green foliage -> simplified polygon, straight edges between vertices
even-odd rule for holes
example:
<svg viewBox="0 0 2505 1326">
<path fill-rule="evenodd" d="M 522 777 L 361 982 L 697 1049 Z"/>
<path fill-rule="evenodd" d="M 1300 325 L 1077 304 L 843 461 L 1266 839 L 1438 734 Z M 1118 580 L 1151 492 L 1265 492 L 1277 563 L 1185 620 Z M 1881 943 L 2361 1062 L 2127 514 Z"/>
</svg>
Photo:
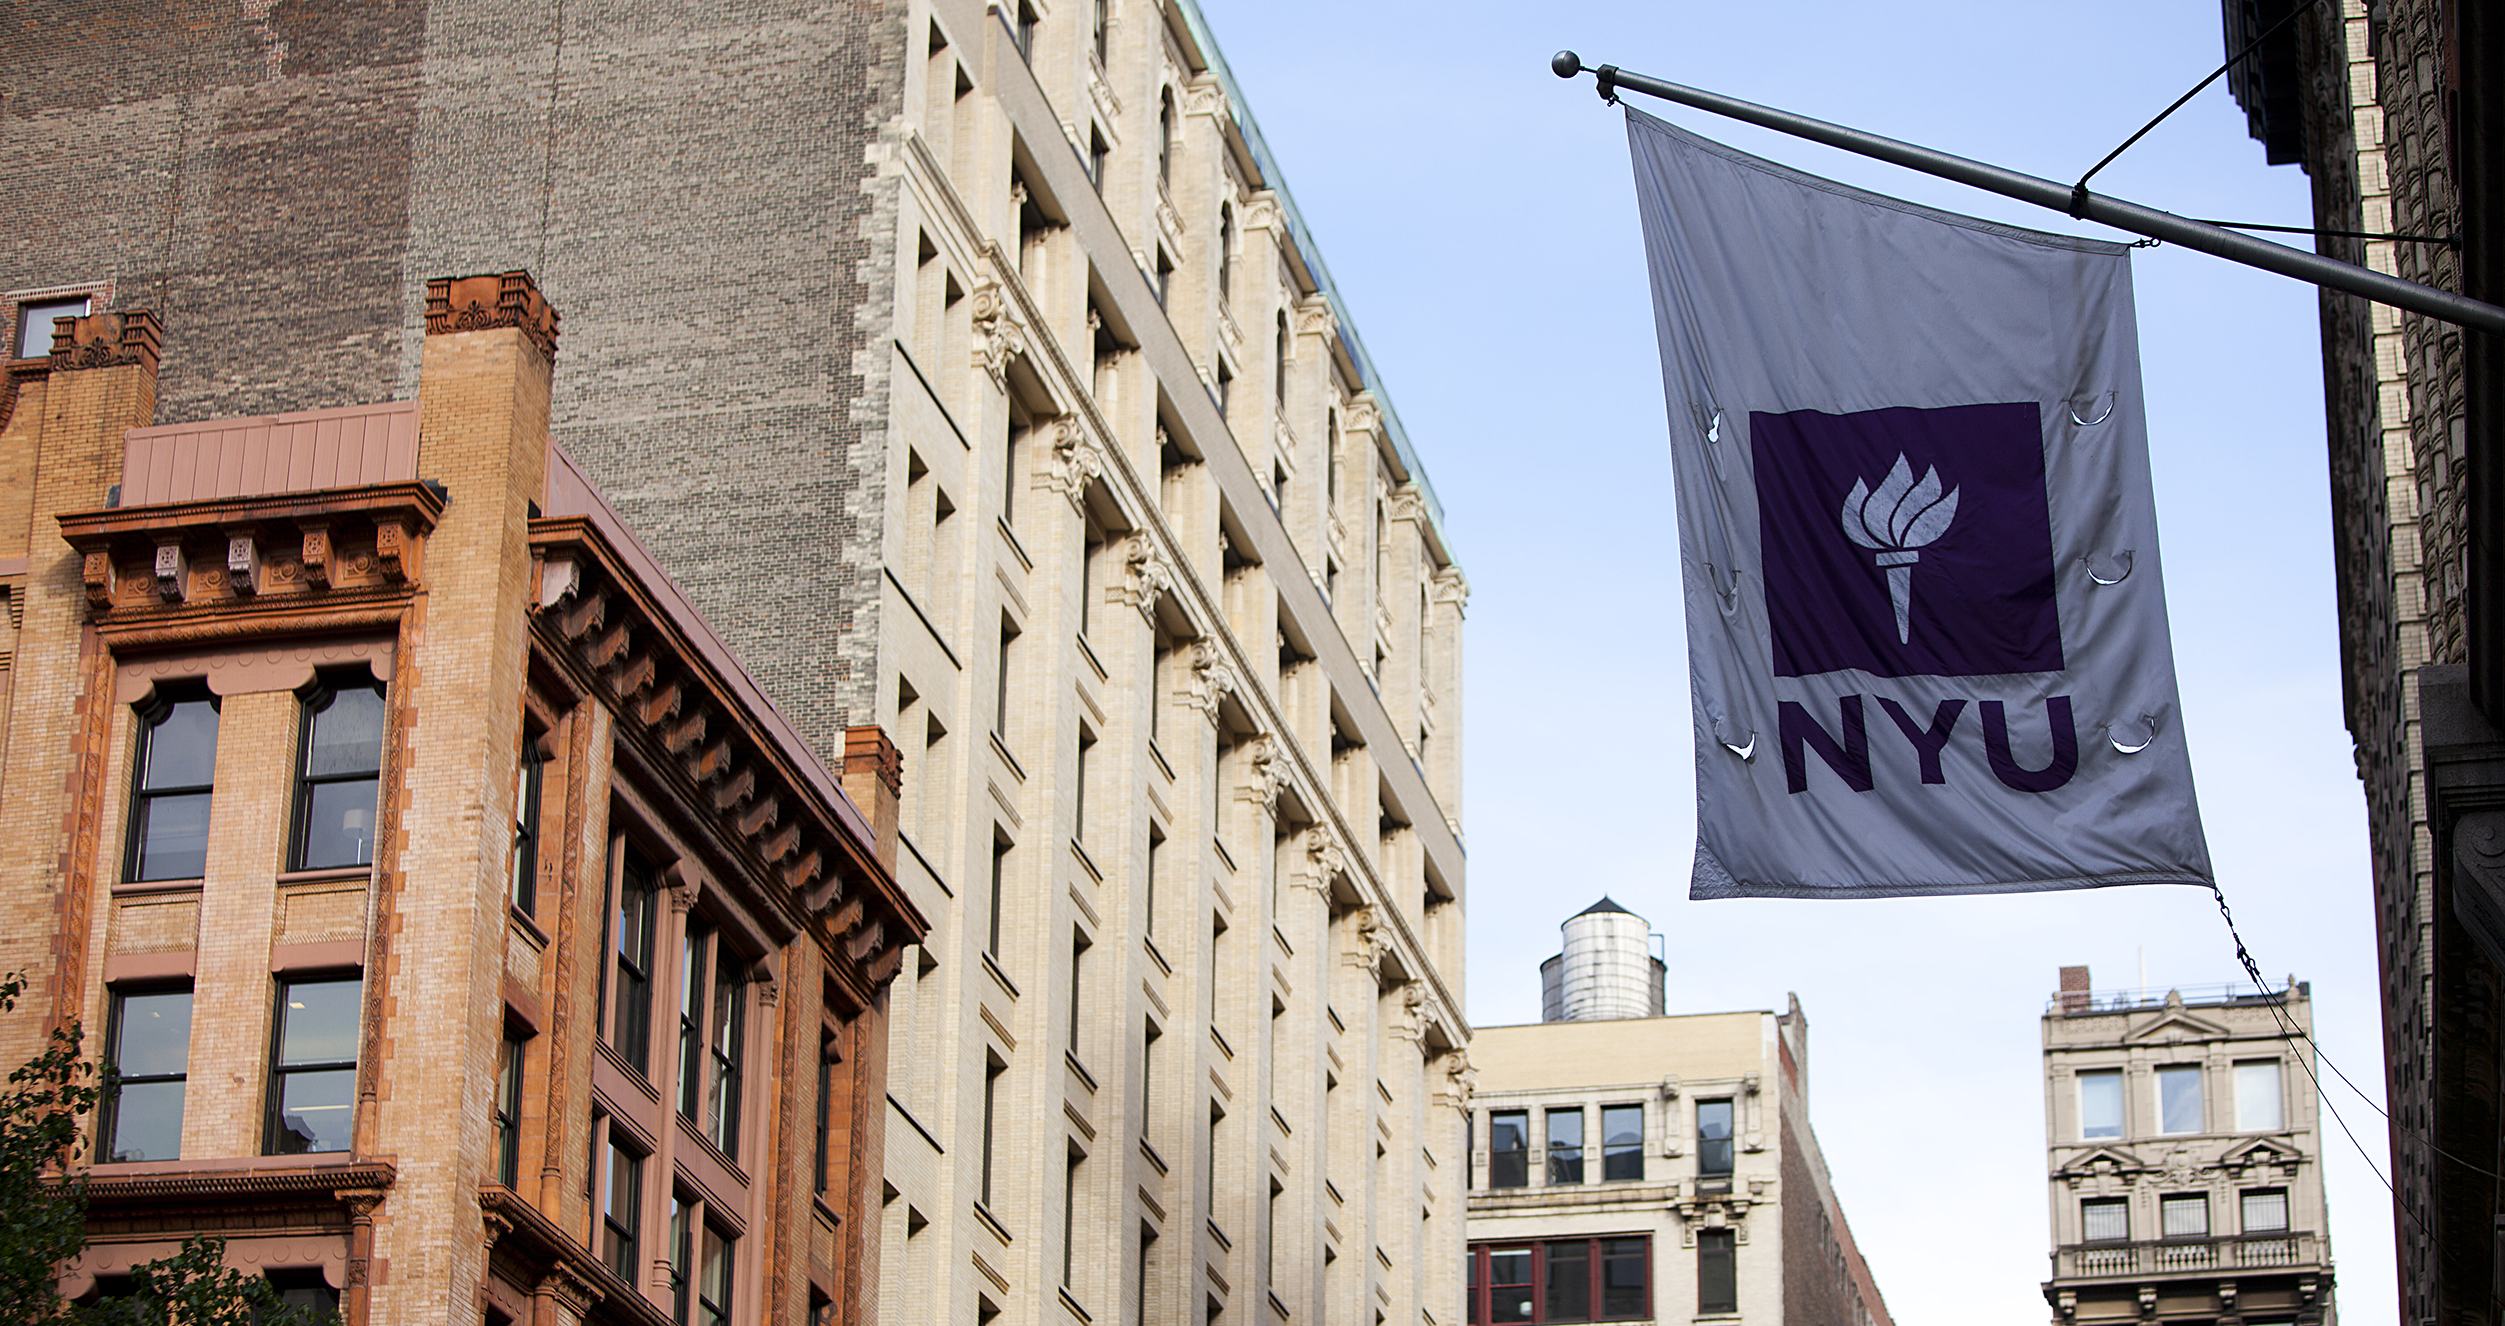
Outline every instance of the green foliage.
<svg viewBox="0 0 2505 1326">
<path fill-rule="evenodd" d="M 80 1120 L 94 1110 L 103 1092 L 95 1065 L 81 1058 L 82 1029 L 75 1022 L 52 1033 L 47 1051 L 12 1072 L 0 1097 L 0 1322 L 38 1326 L 311 1326 L 335 1319 L 330 1314 L 283 1306 L 268 1279 L 223 1266 L 224 1241 L 195 1235 L 175 1255 L 133 1268 L 129 1294 L 82 1308 L 64 1304 L 57 1295 L 57 1267 L 78 1255 L 85 1245 L 86 1174 L 76 1166 L 81 1154 Z M 28 983 L 22 972 L 0 977 L 0 1014 L 13 1012 Z"/>
</svg>

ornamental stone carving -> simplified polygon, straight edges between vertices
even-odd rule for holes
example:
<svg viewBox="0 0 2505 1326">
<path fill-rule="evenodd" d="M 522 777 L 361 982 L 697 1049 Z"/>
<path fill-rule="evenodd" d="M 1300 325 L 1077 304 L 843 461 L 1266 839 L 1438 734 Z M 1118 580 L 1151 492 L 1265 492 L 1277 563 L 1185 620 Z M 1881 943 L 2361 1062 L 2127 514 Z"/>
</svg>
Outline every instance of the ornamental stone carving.
<svg viewBox="0 0 2505 1326">
<path fill-rule="evenodd" d="M 1193 641 L 1190 660 L 1191 672 L 1179 697 L 1184 704 L 1201 712 L 1213 725 L 1217 722 L 1221 701 L 1237 687 L 1236 679 L 1221 650 L 1207 638 Z"/>
<path fill-rule="evenodd" d="M 1282 225 L 1283 215 L 1275 193 L 1268 190 L 1262 190 L 1248 198 L 1241 209 L 1242 226 L 1245 231 L 1274 229 Z"/>
<path fill-rule="evenodd" d="M 1386 498 L 1387 515 L 1392 521 L 1407 522 L 1419 522 L 1425 518 L 1425 506 L 1422 492 L 1415 481 L 1403 483 L 1391 489 Z"/>
<path fill-rule="evenodd" d="M 1384 951 L 1384 943 L 1380 934 L 1381 922 L 1376 909 L 1370 904 L 1354 908 L 1347 918 L 1348 942 L 1341 951 L 1342 961 L 1348 965 L 1374 971 Z"/>
<path fill-rule="evenodd" d="M 990 376 L 996 389 L 1007 390 L 1006 369 L 1011 361 L 1027 352 L 1029 344 L 1028 334 L 1013 300 L 999 282 L 986 282 L 977 286 L 969 297 L 974 366 L 981 368 Z"/>
<path fill-rule="evenodd" d="M 1183 90 L 1180 106 L 1185 114 L 1218 116 L 1226 113 L 1226 98 L 1215 76 L 1205 75 Z"/>
<path fill-rule="evenodd" d="M 1076 415 L 1062 415 L 1053 420 L 1046 433 L 1051 451 L 1034 466 L 1034 486 L 1039 489 L 1058 492 L 1082 511 L 1087 485 L 1107 472 L 1106 457 L 1101 446 Z"/>
<path fill-rule="evenodd" d="M 1245 778 L 1238 790 L 1239 799 L 1259 804 L 1265 813 L 1275 815 L 1278 795 L 1290 779 L 1290 768 L 1284 752 L 1274 735 L 1264 732 L 1247 741 L 1243 767 Z"/>
<path fill-rule="evenodd" d="M 1159 598 L 1174 585 L 1174 576 L 1171 568 L 1151 537 L 1143 531 L 1135 531 L 1125 539 L 1123 550 L 1124 579 L 1107 589 L 1107 601 L 1128 604 L 1153 623 L 1154 608 Z"/>
<path fill-rule="evenodd" d="M 1334 335 L 1337 330 L 1336 316 L 1327 298 L 1318 294 L 1299 300 L 1295 310 L 1295 329 L 1298 334 L 1327 337 Z"/>
<path fill-rule="evenodd" d="M 1379 403 L 1370 393 L 1361 393 L 1349 400 L 1342 414 L 1343 429 L 1350 435 L 1361 435 L 1380 431 L 1383 418 Z"/>
<path fill-rule="evenodd" d="M 1448 566 L 1438 570 L 1432 577 L 1433 598 L 1436 603 L 1449 603 L 1457 610 L 1465 607 L 1470 591 L 1467 580 L 1458 567 Z"/>
<path fill-rule="evenodd" d="M 1333 881 L 1348 871 L 1348 861 L 1344 852 L 1324 829 L 1316 828 L 1305 831 L 1303 860 L 1291 869 L 1291 882 L 1294 886 L 1306 888 L 1328 897 Z"/>
</svg>

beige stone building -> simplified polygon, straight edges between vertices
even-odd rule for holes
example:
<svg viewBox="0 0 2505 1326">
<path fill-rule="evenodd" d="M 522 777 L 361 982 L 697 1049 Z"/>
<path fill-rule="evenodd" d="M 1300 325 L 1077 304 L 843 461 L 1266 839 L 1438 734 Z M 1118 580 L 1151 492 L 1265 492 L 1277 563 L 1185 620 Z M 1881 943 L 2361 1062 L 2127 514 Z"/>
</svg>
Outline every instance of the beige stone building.
<svg viewBox="0 0 2505 1326">
<path fill-rule="evenodd" d="M 894 883 L 896 752 L 876 729 L 855 730 L 841 776 L 818 760 L 547 431 L 557 320 L 523 273 L 432 282 L 419 390 L 408 400 L 235 419 L 158 419 L 158 323 L 148 312 L 69 314 L 46 327 L 52 352 L 8 362 L 0 416 L 0 841 L 0 969 L 31 976 L 29 995 L 0 1025 L 0 1063 L 23 1063 L 64 1022 L 119 1076 L 87 1126 L 89 1243 L 62 1276 L 66 1296 L 100 1295 L 192 1233 L 224 1236 L 227 1261 L 347 1323 L 822 1325 L 866 1319 L 876 1261 L 887 1053 L 882 996 L 925 926 Z"/>
<path fill-rule="evenodd" d="M 2312 1024 L 2308 986 L 2292 980 L 2276 991 L 2092 991 L 2086 967 L 2066 967 L 2042 1022 L 2053 1274 L 2043 1288 L 2057 1326 L 2098 1322 L 2153 1322 L 2232 1326 L 2335 1326 L 2334 1279 L 2320 1157 L 2319 1101 L 2309 1061 Z"/>
<path fill-rule="evenodd" d="M 879 187 L 892 202 L 893 338 L 874 349 L 888 380 L 875 720 L 904 735 L 903 876 L 935 928 L 897 989 L 883 1313 L 900 1322 L 1449 1322 L 1460 1314 L 1463 863 L 1459 845 L 1462 579 L 1442 541 L 1435 502 L 1242 99 L 1192 5 L 1141 0 L 1030 0 L 994 8 L 944 1 L 910 11 L 902 115 L 884 128 Z"/>
<path fill-rule="evenodd" d="M 1746 1011 L 1663 1016 L 1662 966 L 1648 951 L 1645 923 L 1606 898 L 1566 923 L 1564 951 L 1543 966 L 1548 1011 L 1542 1024 L 1479 1028 L 1470 1050 L 1478 1078 L 1471 1114 L 1467 1322 L 1761 1323 L 1765 1326 L 1887 1326 L 1892 1320 L 1846 1222 L 1808 1118 L 1807 1020 L 1795 998 L 1784 1012 Z"/>
</svg>

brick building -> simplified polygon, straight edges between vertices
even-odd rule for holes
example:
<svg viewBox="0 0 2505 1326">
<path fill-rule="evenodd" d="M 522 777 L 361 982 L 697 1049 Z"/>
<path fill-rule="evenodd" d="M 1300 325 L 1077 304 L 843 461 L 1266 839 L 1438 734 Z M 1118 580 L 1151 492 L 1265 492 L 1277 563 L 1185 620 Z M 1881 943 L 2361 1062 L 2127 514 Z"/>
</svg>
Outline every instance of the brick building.
<svg viewBox="0 0 2505 1326">
<path fill-rule="evenodd" d="M 2320 1110 L 2309 1041 L 2312 1029 L 2309 987 L 2292 980 L 2277 990 L 2093 991 L 2086 967 L 2066 967 L 2042 1021 L 2052 1267 L 2044 1292 L 2056 1326 L 2096 1323 L 2238 1323 L 2242 1326 L 2336 1326 L 2333 1268 L 2321 1160 Z"/>
<path fill-rule="evenodd" d="M 849 728 L 876 724 L 902 747 L 898 882 L 933 925 L 896 984 L 882 1248 L 885 1312 L 901 1321 L 1247 1320 L 1279 1306 L 1300 1319 L 1452 1320 L 1460 1311 L 1462 1019 L 1461 577 L 1431 486 L 1207 26 L 1190 0 L 885 0 L 856 4 L 556 6 L 513 0 L 134 9 L 115 0 L 68 0 L 0 26 L 11 135 L 0 137 L 0 294 L 28 315 L 148 305 L 175 331 L 158 383 L 167 418 L 209 418 L 413 399 L 424 375 L 423 274 L 527 266 L 568 319 L 548 425 L 823 761 L 841 761 Z"/>
<path fill-rule="evenodd" d="M 0 835 L 24 848 L 0 859 L 0 967 L 34 976 L 30 1000 L 0 1026 L 0 1060 L 30 1058 L 51 1025 L 77 1020 L 120 1079 L 91 1123 L 90 1242 L 64 1292 L 111 1294 L 117 1277 L 197 1231 L 225 1235 L 229 1264 L 267 1273 L 291 1299 L 340 1308 L 346 1322 L 791 1322 L 863 1319 L 874 1267 L 886 1068 L 884 990 L 926 923 L 894 883 L 896 753 L 874 727 L 851 732 L 840 778 L 818 759 L 547 431 L 557 318 L 523 274 L 431 283 L 416 388 L 406 399 L 301 412 L 159 423 L 160 329 L 144 311 L 61 316 L 44 354 L 9 362 L 0 425 L 0 583 L 11 629 L 0 685 Z"/>
<path fill-rule="evenodd" d="M 2505 1077 L 2505 871 L 2491 847 L 2505 829 L 2505 340 L 2324 290 L 2320 315 L 2346 719 L 2366 797 L 2375 893 L 2402 1322 L 2490 1321 L 2505 1280 Z M 2232 76 L 2233 89 L 2272 164 L 2299 164 L 2310 174 L 2317 227 L 2319 251 L 2426 284 L 2505 304 L 2505 7 L 2488 0 L 2353 0 L 2301 7 L 2292 0 L 2225 0 L 2226 47 L 2236 50 L 2297 15 Z"/>
<path fill-rule="evenodd" d="M 1855 1243 L 1809 1120 L 1808 1025 L 1796 997 L 1782 1013 L 1766 1010 L 1664 1015 L 1663 965 L 1650 955 L 1644 921 L 1606 898 L 1565 923 L 1563 952 L 1542 967 L 1549 996 L 1541 1024 L 1479 1028 L 1472 1049 L 1479 1079 L 1471 1114 L 1467 1323 L 1649 1322 L 1670 1326 L 1889 1326 L 1893 1319 Z"/>
</svg>

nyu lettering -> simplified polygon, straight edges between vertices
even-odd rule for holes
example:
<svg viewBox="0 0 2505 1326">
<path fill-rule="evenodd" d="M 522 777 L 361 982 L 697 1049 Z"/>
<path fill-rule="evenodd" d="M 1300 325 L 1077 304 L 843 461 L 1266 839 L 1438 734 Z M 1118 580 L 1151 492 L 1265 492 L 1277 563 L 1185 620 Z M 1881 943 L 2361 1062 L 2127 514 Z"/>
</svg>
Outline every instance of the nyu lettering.
<svg viewBox="0 0 2505 1326">
<path fill-rule="evenodd" d="M 1778 702 L 1778 734 L 1788 794 L 1804 793 L 1810 786 L 1806 753 L 1813 751 L 1852 792 L 1870 792 L 1874 785 L 1863 696 L 1857 694 L 1839 697 L 1837 733 L 1831 733 L 1804 706 L 1789 700 Z M 1997 780 L 2020 793 L 2047 793 L 2065 786 L 2078 772 L 2078 746 L 2070 696 L 2052 696 L 2044 704 L 2052 747 L 2050 760 L 2042 769 L 2025 769 L 2013 755 L 2004 702 L 1979 702 L 1985 757 Z M 1921 783 L 1945 784 L 1941 755 L 1953 736 L 1968 700 L 1952 699 L 1940 701 L 1926 727 L 1894 699 L 1880 698 L 1878 703 L 1916 752 Z"/>
</svg>

